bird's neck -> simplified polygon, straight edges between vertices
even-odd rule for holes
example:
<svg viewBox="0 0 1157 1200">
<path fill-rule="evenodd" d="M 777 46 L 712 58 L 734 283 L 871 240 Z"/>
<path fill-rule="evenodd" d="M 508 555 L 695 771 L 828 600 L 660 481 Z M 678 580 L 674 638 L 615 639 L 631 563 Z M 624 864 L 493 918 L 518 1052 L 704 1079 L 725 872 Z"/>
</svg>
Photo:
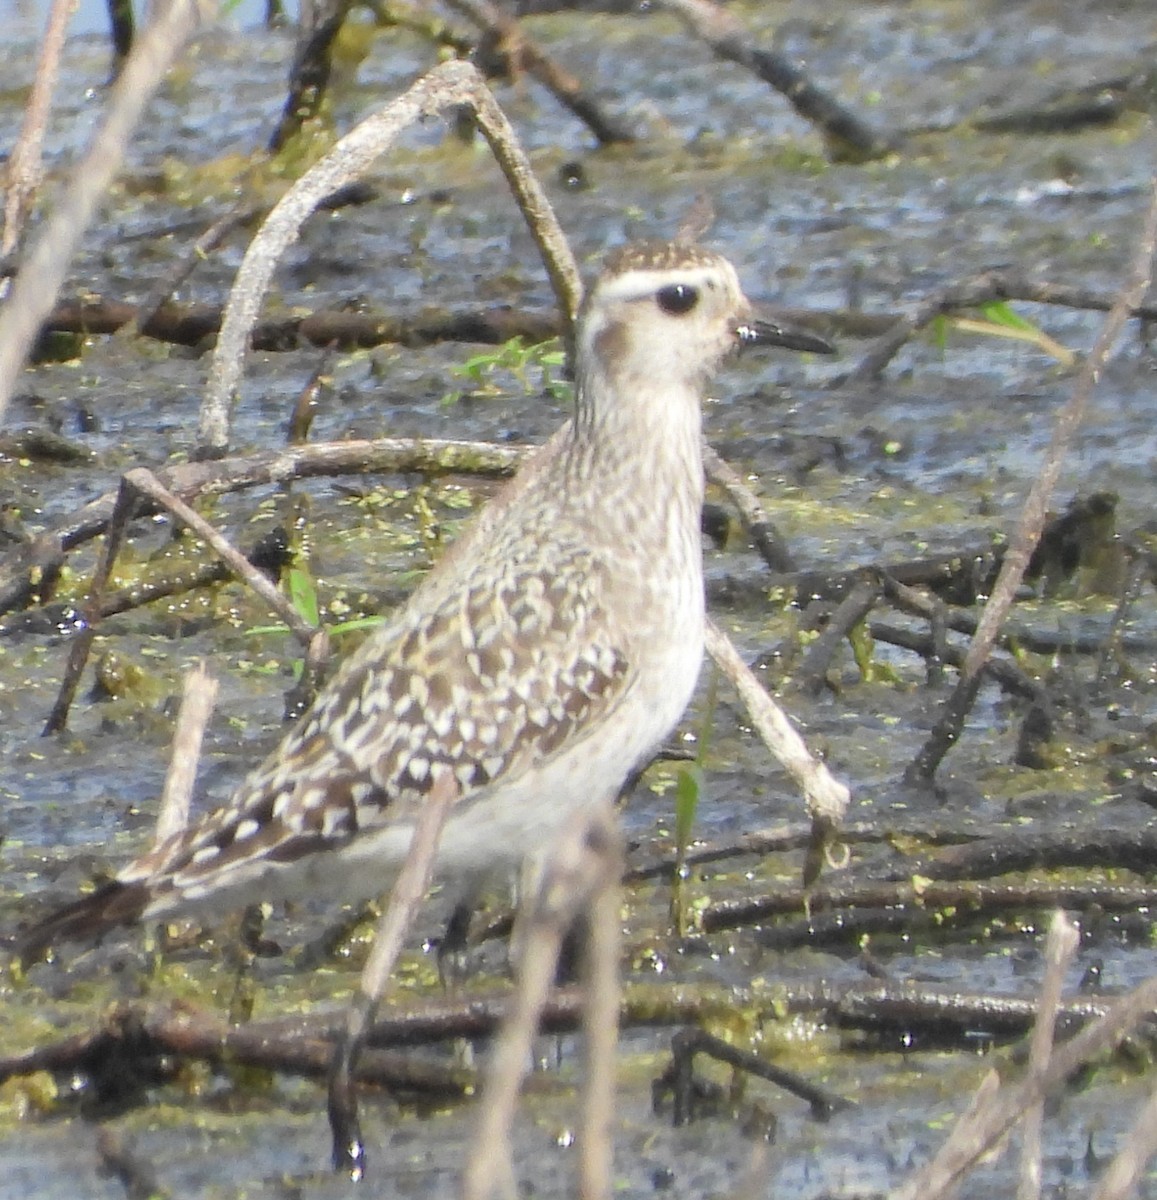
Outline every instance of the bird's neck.
<svg viewBox="0 0 1157 1200">
<path fill-rule="evenodd" d="M 672 491 L 689 495 L 697 512 L 702 500 L 703 478 L 701 443 L 701 388 L 698 381 L 662 379 L 647 375 L 644 370 L 608 369 L 597 362 L 580 371 L 576 380 L 576 410 L 573 424 L 572 453 L 597 462 L 597 469 L 607 480 L 620 475 L 630 476 L 622 482 L 646 489 L 654 501 L 661 504 L 664 494 Z"/>
</svg>

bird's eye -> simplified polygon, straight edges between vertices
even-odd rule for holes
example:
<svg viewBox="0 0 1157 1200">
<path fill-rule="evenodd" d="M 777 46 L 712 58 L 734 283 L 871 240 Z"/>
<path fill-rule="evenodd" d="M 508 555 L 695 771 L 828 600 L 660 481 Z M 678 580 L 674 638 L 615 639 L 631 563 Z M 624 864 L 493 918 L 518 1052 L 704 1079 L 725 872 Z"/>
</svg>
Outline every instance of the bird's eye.
<svg viewBox="0 0 1157 1200">
<path fill-rule="evenodd" d="M 699 292 L 697 288 L 686 284 L 673 284 L 661 288 L 656 295 L 657 302 L 661 310 L 669 315 L 680 316 L 687 314 L 695 307 L 699 299 Z"/>
</svg>

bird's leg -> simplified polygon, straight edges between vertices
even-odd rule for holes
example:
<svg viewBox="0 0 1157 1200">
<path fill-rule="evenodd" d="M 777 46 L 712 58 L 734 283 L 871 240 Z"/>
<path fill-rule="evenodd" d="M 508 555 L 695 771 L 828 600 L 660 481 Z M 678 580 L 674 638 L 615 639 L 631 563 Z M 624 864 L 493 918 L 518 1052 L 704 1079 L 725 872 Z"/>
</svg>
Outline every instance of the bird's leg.
<svg viewBox="0 0 1157 1200">
<path fill-rule="evenodd" d="M 347 1173 L 354 1182 L 365 1174 L 365 1154 L 353 1085 L 357 1061 L 415 912 L 425 896 L 431 880 L 441 833 L 451 806 L 459 794 L 459 785 L 448 769 L 438 776 L 418 815 L 408 852 L 380 921 L 374 943 L 349 1010 L 346 1027 L 338 1041 L 331 1063 L 328 1084 L 328 1113 L 333 1143 L 332 1160 L 335 1169 Z"/>
<path fill-rule="evenodd" d="M 469 933 L 475 910 L 477 895 L 472 891 L 470 895 L 457 903 L 450 916 L 436 950 L 438 971 L 443 987 L 448 989 L 465 977 L 467 970 L 467 953 L 469 946 Z"/>
</svg>

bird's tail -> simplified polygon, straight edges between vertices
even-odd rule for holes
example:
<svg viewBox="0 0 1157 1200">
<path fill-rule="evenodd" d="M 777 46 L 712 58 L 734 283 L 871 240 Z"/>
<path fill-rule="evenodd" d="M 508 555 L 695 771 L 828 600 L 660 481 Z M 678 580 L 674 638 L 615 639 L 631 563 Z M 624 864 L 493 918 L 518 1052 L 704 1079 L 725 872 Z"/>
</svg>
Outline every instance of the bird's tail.
<svg viewBox="0 0 1157 1200">
<path fill-rule="evenodd" d="M 150 898 L 149 889 L 145 883 L 112 881 L 99 888 L 96 892 L 59 909 L 17 936 L 14 951 L 23 966 L 38 961 L 49 947 L 63 941 L 94 941 L 117 926 L 134 924 L 140 920 Z"/>
</svg>

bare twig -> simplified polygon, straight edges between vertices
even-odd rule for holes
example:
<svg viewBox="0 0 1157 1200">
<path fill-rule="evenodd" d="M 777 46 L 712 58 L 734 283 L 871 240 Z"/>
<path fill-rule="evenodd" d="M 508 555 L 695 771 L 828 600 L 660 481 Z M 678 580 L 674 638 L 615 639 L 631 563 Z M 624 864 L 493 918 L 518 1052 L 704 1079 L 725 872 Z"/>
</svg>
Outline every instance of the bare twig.
<svg viewBox="0 0 1157 1200">
<path fill-rule="evenodd" d="M 979 688 L 981 672 L 1010 609 L 1045 522 L 1049 500 L 1053 492 L 1065 454 L 1080 423 L 1109 356 L 1127 320 L 1148 289 L 1157 239 L 1157 180 L 1129 275 L 1080 372 L 1072 395 L 1058 415 L 1041 470 L 1031 488 L 969 650 L 957 684 L 942 711 L 931 734 L 905 773 L 911 783 L 930 779 L 948 750 L 956 741 Z"/>
<path fill-rule="evenodd" d="M 635 140 L 634 135 L 623 121 L 606 112 L 576 77 L 564 70 L 532 39 L 528 37 L 515 18 L 487 0 L 447 0 L 448 6 L 462 13 L 488 35 L 496 39 L 505 53 L 549 90 L 561 104 L 588 127 L 602 145 L 629 143 Z"/>
<path fill-rule="evenodd" d="M 772 917 L 804 912 L 805 904 L 811 904 L 812 914 L 807 920 L 818 939 L 820 914 L 830 914 L 844 939 L 853 940 L 858 932 L 854 915 L 881 912 L 895 915 L 899 921 L 914 922 L 918 913 L 941 913 L 937 920 L 943 929 L 954 919 L 966 922 L 976 921 L 986 914 L 1063 905 L 1067 907 L 1118 912 L 1136 910 L 1157 902 L 1157 889 L 1148 885 L 1055 884 L 1046 882 L 1003 883 L 963 880 L 959 881 L 887 882 L 860 881 L 820 889 L 784 888 L 768 894 L 750 896 L 740 900 L 717 900 L 700 913 L 701 928 L 707 933 L 740 926 L 767 924 Z M 766 931 L 770 941 L 778 928 Z M 799 930 L 800 938 L 806 938 L 807 928 Z M 775 938 L 778 945 L 788 941 Z"/>
<path fill-rule="evenodd" d="M 0 257 L 6 257 L 16 249 L 27 216 L 43 175 L 42 144 L 66 32 L 74 7 L 73 0 L 53 0 L 41 46 L 32 88 L 26 107 L 20 133 L 7 164 L 3 230 L 0 236 Z"/>
<path fill-rule="evenodd" d="M 178 713 L 169 765 L 159 801 L 154 843 L 157 847 L 168 838 L 186 829 L 203 737 L 216 700 L 218 688 L 217 680 L 209 674 L 206 664 L 202 661 L 196 664 L 186 675 L 181 705 Z"/>
<path fill-rule="evenodd" d="M 1054 1052 L 1045 1071 L 1028 1075 L 1021 1083 L 999 1089 L 994 1071 L 985 1081 L 983 1099 L 978 1095 L 970 1110 L 967 1130 L 957 1129 L 933 1161 L 914 1172 L 905 1183 L 891 1194 L 890 1200 L 939 1200 L 952 1194 L 962 1177 L 990 1150 L 1004 1139 L 1029 1107 L 1060 1086 L 1074 1070 L 1117 1045 L 1157 1007 L 1157 978 L 1150 979 L 1112 1004 L 1109 1009 Z"/>
<path fill-rule="evenodd" d="M 136 34 L 135 21 L 131 0 L 106 0 L 110 21 L 110 32 L 113 45 L 113 64 L 112 73 L 114 78 L 119 74 L 132 49 Z"/>
<path fill-rule="evenodd" d="M 823 979 L 784 987 L 744 989 L 712 983 L 688 982 L 673 990 L 668 984 L 634 982 L 619 999 L 618 1023 L 625 1028 L 711 1026 L 721 1012 L 742 1008 L 754 1022 L 806 1017 L 839 1029 L 896 1033 L 917 1031 L 939 1039 L 956 1036 L 964 1044 L 980 1030 L 1005 1039 L 1027 1034 L 1040 1010 L 1037 999 L 904 983 L 833 983 Z M 334 1041 L 340 1038 L 348 1020 L 341 1007 L 236 1025 L 185 1006 L 133 1005 L 105 1015 L 91 1031 L 66 1036 L 26 1051 L 0 1057 L 0 1082 L 41 1071 L 85 1073 L 108 1057 L 165 1055 L 217 1064 L 246 1065 L 311 1078 L 324 1077 L 332 1062 Z M 356 1077 L 390 1087 L 460 1098 L 477 1091 L 476 1073 L 413 1054 L 414 1047 L 461 1038 L 477 1039 L 495 1036 L 509 1016 L 510 994 L 489 992 L 453 998 L 411 1000 L 375 1022 L 367 1034 L 368 1049 L 359 1060 Z M 587 998 L 582 987 L 553 988 L 539 1018 L 542 1033 L 574 1032 L 582 1026 Z M 1106 1015 L 1122 998 L 1078 996 L 1061 1002 L 1057 1013 L 1067 1031 L 1086 1029 Z M 1143 1022 L 1146 1041 L 1154 1038 L 1154 1016 L 1141 1002 L 1129 1005 L 1133 1021 Z M 409 1054 L 394 1053 L 384 1047 L 407 1047 Z M 1101 1053 L 1105 1042 L 1089 1051 L 1089 1057 Z M 1157 993 L 1149 992 L 1150 1003 L 1157 1004 Z"/>
<path fill-rule="evenodd" d="M 1012 300 L 1085 310 L 1109 312 L 1121 297 L 1093 289 L 1029 278 L 1005 269 L 993 269 L 952 283 L 926 297 L 907 315 L 888 318 L 890 325 L 872 344 L 844 382 L 852 384 L 865 383 L 878 378 L 900 349 L 917 333 L 941 315 L 998 301 Z M 1145 320 L 1157 319 L 1157 307 L 1143 297 L 1130 308 L 1130 315 Z"/>
<path fill-rule="evenodd" d="M 892 149 L 890 142 L 852 112 L 813 84 L 799 67 L 777 53 L 756 46 L 749 32 L 734 13 L 708 0 L 660 0 L 658 7 L 668 9 L 681 17 L 696 36 L 706 42 L 717 56 L 751 71 L 786 97 L 800 116 L 819 127 L 838 158 L 867 159 L 881 157 Z"/>
<path fill-rule="evenodd" d="M 614 813 L 608 806 L 600 806 L 568 828 L 550 852 L 537 893 L 527 897 L 516 992 L 493 1050 L 463 1182 L 463 1196 L 468 1200 L 516 1196 L 510 1133 L 518 1094 L 558 960 L 562 939 L 577 913 L 603 889 L 616 890 L 621 865 Z M 582 1200 L 610 1200 L 609 1135 L 605 1128 L 608 1087 L 613 1087 L 613 1072 L 610 1082 L 603 1080 L 588 1095 L 586 1115 L 593 1124 L 596 1143 L 584 1167 Z M 588 1063 L 601 1062 L 606 1047 L 597 1047 L 588 1054 Z M 606 908 L 597 904 L 595 909 L 605 916 Z"/>
<path fill-rule="evenodd" d="M 123 477 L 103 556 L 94 578 L 86 604 L 83 631 L 73 644 L 58 697 L 45 729 L 45 734 L 63 731 L 91 645 L 93 635 L 102 611 L 102 600 L 114 562 L 138 496 L 146 497 L 202 538 L 236 577 L 244 581 L 280 618 L 306 649 L 305 674 L 307 681 L 314 681 L 328 654 L 328 637 L 324 629 L 317 629 L 301 615 L 265 574 L 251 563 L 218 531 L 186 503 L 170 491 L 147 468 L 134 468 Z"/>
<path fill-rule="evenodd" d="M 136 582 L 128 587 L 106 592 L 98 601 L 95 612 L 99 620 L 130 611 L 157 601 L 215 585 L 231 578 L 228 570 L 220 561 L 208 560 Z M 52 601 L 41 605 L 28 607 L 18 614 L 5 616 L 0 622 L 0 638 L 49 632 L 59 633 L 75 630 L 83 620 L 80 609 L 70 601 Z"/>
<path fill-rule="evenodd" d="M 0 314 L 0 423 L 17 386 L 19 374 L 43 320 L 51 310 L 73 252 L 122 161 L 130 137 L 148 101 L 186 39 L 201 17 L 209 18 L 216 10 L 215 0 L 170 0 L 155 7 L 155 16 L 136 43 L 111 93 L 106 115 L 87 152 L 60 193 L 57 204 L 15 278 L 6 306 Z"/>
<path fill-rule="evenodd" d="M 86 663 L 99 619 L 102 598 L 109 581 L 116 558 L 137 504 L 137 491 L 123 479 L 109 511 L 108 530 L 103 552 L 96 568 L 85 605 L 81 631 L 72 644 L 55 705 L 46 723 L 44 734 L 51 735 L 63 731 Z"/>
<path fill-rule="evenodd" d="M 757 729 L 773 755 L 789 773 L 804 793 L 807 810 L 814 823 L 820 823 L 831 829 L 839 828 L 850 799 L 849 789 L 832 776 L 825 764 L 814 758 L 786 716 L 744 662 L 727 636 L 709 618 L 706 623 L 706 646 L 708 653 L 739 692 Z"/>
<path fill-rule="evenodd" d="M 1155 1090 L 1143 1106 L 1125 1137 L 1123 1147 L 1103 1173 L 1092 1196 L 1092 1200 L 1131 1200 L 1139 1194 L 1139 1185 L 1150 1161 L 1157 1152 L 1157 1090 Z"/>
<path fill-rule="evenodd" d="M 135 310 L 126 333 L 136 334 L 156 323 L 159 311 L 192 273 L 200 262 L 226 239 L 232 231 L 255 215 L 251 204 L 238 204 L 218 218 L 186 248 L 176 268 L 158 281 Z"/>
<path fill-rule="evenodd" d="M 183 463 L 159 469 L 154 476 L 165 490 L 186 501 L 289 480 L 356 472 L 417 472 L 435 476 L 459 473 L 501 478 L 512 474 L 529 452 L 525 447 L 497 446 L 490 443 L 426 439 L 379 439 L 321 443 L 289 447 L 212 462 Z M 0 561 L 0 613 L 7 612 L 41 594 L 44 575 L 58 569 L 66 551 L 101 535 L 109 526 L 118 494 L 114 489 L 64 517 L 29 544 L 19 547 Z"/>
<path fill-rule="evenodd" d="M 325 196 L 358 178 L 392 143 L 401 131 L 420 118 L 456 106 L 469 105 L 516 198 L 540 250 L 566 322 L 572 323 L 582 292 L 578 270 L 546 196 L 535 177 L 506 118 L 472 65 L 452 60 L 430 71 L 404 94 L 360 123 L 289 189 L 274 208 L 249 247 L 232 290 L 215 350 L 198 429 L 199 455 L 220 458 L 229 442 L 229 403 L 240 378 L 247 341 L 278 259 L 297 236 L 302 224 Z"/>
<path fill-rule="evenodd" d="M 109 1056 L 164 1054 L 187 1061 L 201 1061 L 226 1067 L 251 1066 L 312 1079 L 324 1079 L 332 1064 L 334 1041 L 345 1018 L 336 1011 L 330 1016 L 232 1024 L 215 1015 L 182 1005 L 121 1008 L 107 1014 L 93 1030 L 67 1036 L 22 1054 L 0 1057 L 0 1081 L 45 1070 L 75 1074 L 87 1072 Z M 364 1052 L 357 1065 L 356 1079 L 389 1088 L 459 1099 L 476 1089 L 476 1072 L 413 1054 L 377 1049 Z M 499 1025 L 499 1012 L 490 1012 L 492 1029 Z M 578 1025 L 576 1004 L 571 1027 Z"/>
<path fill-rule="evenodd" d="M 311 120 L 317 116 L 326 97 L 332 68 L 332 59 L 335 43 L 352 5 L 352 0 L 315 0 L 310 4 L 302 5 L 298 47 L 291 73 L 289 90 L 280 120 L 270 140 L 270 151 L 277 154 Z"/>
<path fill-rule="evenodd" d="M 589 918 L 586 923 L 587 934 L 583 1031 L 585 1052 L 585 1074 L 579 1138 L 578 1194 L 584 1200 L 598 1200 L 612 1196 L 613 1150 L 612 1124 L 615 1110 L 616 1071 L 619 1028 L 620 960 L 622 941 L 621 906 L 622 843 L 612 812 L 603 816 L 603 835 L 607 845 L 602 864 L 605 875 L 589 901 Z"/>
<path fill-rule="evenodd" d="M 1151 564 L 1144 555 L 1130 556 L 1127 570 L 1108 631 L 1102 642 L 1098 656 L 1093 686 L 1099 689 L 1105 685 L 1111 669 L 1122 649 L 1126 630 L 1129 626 L 1132 612 L 1145 580 L 1151 573 Z"/>
<path fill-rule="evenodd" d="M 811 643 L 801 663 L 792 673 L 792 686 L 805 695 L 817 696 L 825 685 L 828 670 L 840 642 L 849 637 L 856 626 L 863 622 L 879 600 L 882 593 L 882 583 L 877 573 L 869 572 L 856 582 L 831 615 L 821 634 Z"/>
<path fill-rule="evenodd" d="M 295 351 L 303 342 L 319 346 L 338 345 L 344 348 L 367 348 L 391 342 L 414 347 L 444 341 L 501 344 L 516 336 L 534 344 L 561 335 L 564 323 L 553 310 L 539 312 L 495 306 L 454 309 L 424 309 L 412 314 L 393 315 L 325 309 L 306 314 L 286 313 L 263 320 L 254 325 L 249 338 L 251 348 L 275 352 Z M 177 271 L 162 281 L 141 306 L 108 297 L 66 299 L 56 305 L 43 323 L 45 330 L 108 335 L 122 330 L 177 345 L 198 346 L 220 331 L 224 310 L 217 304 L 179 304 L 165 298 L 196 263 L 200 253 L 227 235 L 220 222 L 198 240 Z"/>
<path fill-rule="evenodd" d="M 1053 916 L 1046 941 L 1044 961 L 1046 969 L 1041 988 L 1038 1012 L 1030 1043 L 1029 1072 L 1040 1076 L 1047 1069 L 1053 1046 L 1057 1013 L 1061 999 L 1065 974 L 1079 946 L 1079 932 L 1059 909 Z M 1025 1112 L 1022 1128 L 1022 1145 L 1017 1200 L 1038 1200 L 1041 1190 L 1041 1135 L 1044 1112 L 1043 1100 L 1038 1100 Z"/>
<path fill-rule="evenodd" d="M 170 491 L 147 468 L 135 468 L 124 475 L 125 482 L 179 521 L 205 541 L 219 558 L 264 601 L 288 627 L 303 646 L 308 645 L 318 630 L 299 613 L 268 577 L 254 566 L 217 530 L 186 503 Z"/>
<path fill-rule="evenodd" d="M 683 1125 L 693 1118 L 690 1101 L 694 1056 L 703 1054 L 743 1072 L 765 1079 L 808 1103 L 815 1119 L 827 1119 L 835 1112 L 850 1107 L 848 1100 L 806 1078 L 797 1071 L 776 1065 L 763 1056 L 728 1042 L 704 1029 L 693 1027 L 681 1030 L 672 1040 L 672 1060 L 670 1068 L 659 1082 L 674 1092 L 674 1125 Z"/>
<path fill-rule="evenodd" d="M 705 442 L 702 448 L 704 467 L 708 480 L 723 489 L 739 512 L 756 547 L 770 569 L 776 572 L 785 572 L 794 569 L 789 548 L 767 514 L 759 499 L 734 468 Z"/>
<path fill-rule="evenodd" d="M 449 766 L 441 772 L 417 812 L 409 849 L 384 911 L 355 996 L 348 1010 L 346 1027 L 334 1053 L 329 1076 L 328 1111 L 333 1143 L 333 1165 L 358 1181 L 364 1176 L 365 1156 L 353 1086 L 357 1062 L 378 1007 L 417 910 L 430 887 L 443 826 L 461 790 Z"/>
</svg>

